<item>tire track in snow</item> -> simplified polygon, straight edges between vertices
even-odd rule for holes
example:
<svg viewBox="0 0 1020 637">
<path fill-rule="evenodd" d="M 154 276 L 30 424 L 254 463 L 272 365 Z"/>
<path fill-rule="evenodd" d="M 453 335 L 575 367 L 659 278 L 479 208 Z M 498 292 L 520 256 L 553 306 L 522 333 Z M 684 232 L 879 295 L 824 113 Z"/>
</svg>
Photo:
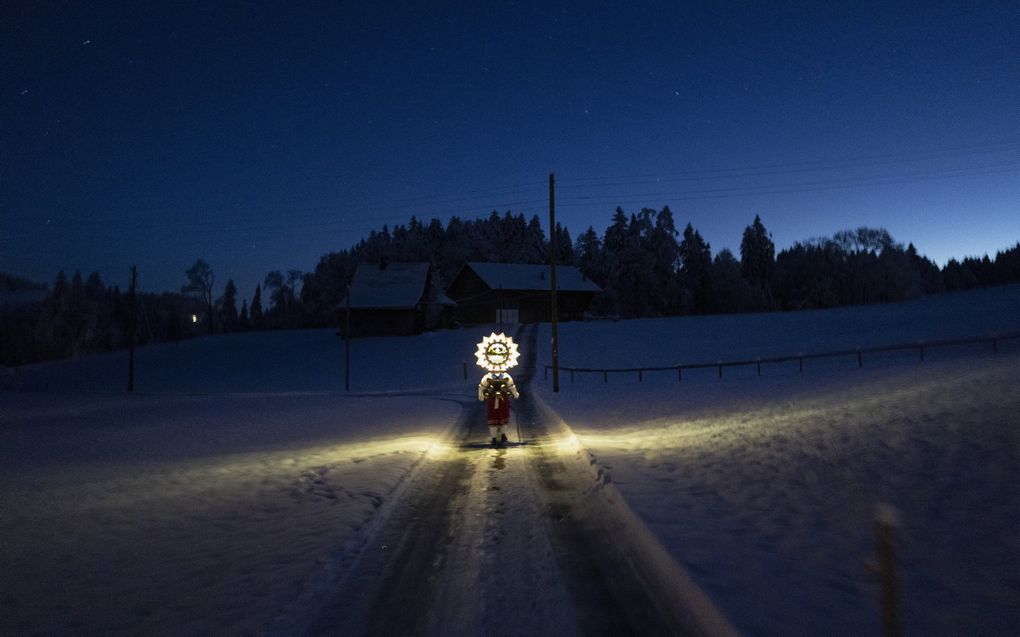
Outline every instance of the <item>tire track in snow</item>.
<svg viewBox="0 0 1020 637">
<path fill-rule="evenodd" d="M 354 566 L 304 632 L 313 635 L 519 635 L 526 634 L 589 635 L 730 634 L 726 621 L 706 624 L 693 616 L 690 605 L 682 603 L 674 583 L 662 577 L 662 567 L 648 568 L 649 553 L 631 534 L 644 526 L 621 522 L 614 508 L 606 505 L 602 486 L 578 453 L 557 451 L 557 432 L 527 388 L 534 369 L 537 330 L 532 326 L 526 333 L 525 355 L 518 383 L 524 390 L 516 406 L 527 444 L 495 449 L 488 447 L 483 404 L 464 408 L 459 422 L 460 446 L 445 456 L 428 460 L 356 559 Z M 670 559 L 664 554 L 652 553 L 657 560 Z"/>
<path fill-rule="evenodd" d="M 647 528 L 628 507 L 604 470 L 595 465 L 586 451 L 575 445 L 562 444 L 573 437 L 569 430 L 530 390 L 520 400 L 522 426 L 535 444 L 529 447 L 529 472 L 546 509 L 545 526 L 555 549 L 557 564 L 571 596 L 576 621 L 582 635 L 733 635 L 737 634 L 666 552 Z M 537 325 L 529 333 L 521 385 L 528 389 L 535 369 Z"/>
</svg>

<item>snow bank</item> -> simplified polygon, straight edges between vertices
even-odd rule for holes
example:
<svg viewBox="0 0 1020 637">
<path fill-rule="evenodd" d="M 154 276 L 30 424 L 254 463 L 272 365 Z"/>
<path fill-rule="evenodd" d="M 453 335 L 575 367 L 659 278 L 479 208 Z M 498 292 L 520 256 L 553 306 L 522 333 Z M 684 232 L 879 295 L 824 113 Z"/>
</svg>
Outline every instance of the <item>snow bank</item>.
<svg viewBox="0 0 1020 637">
<path fill-rule="evenodd" d="M 636 514 L 616 486 L 610 473 L 589 450 L 583 447 L 571 428 L 540 397 L 534 396 L 535 406 L 560 458 L 573 461 L 577 481 L 582 487 L 587 484 L 592 495 L 576 505 L 590 509 L 581 518 L 597 519 L 600 530 L 609 535 L 617 551 L 626 552 L 626 562 L 644 578 L 644 586 L 655 593 L 652 598 L 668 600 L 668 608 L 658 609 L 665 614 L 674 614 L 674 626 L 684 626 L 688 634 L 697 635 L 728 636 L 737 634 L 732 625 L 669 553 L 641 517 Z"/>
<path fill-rule="evenodd" d="M 329 330 L 221 336 L 139 349 L 135 396 L 123 394 L 127 355 L 122 353 L 35 365 L 17 370 L 16 386 L 30 391 L 0 393 L 0 568 L 4 581 L 0 607 L 0 633 L 94 634 L 249 633 L 260 629 L 311 587 L 327 565 L 356 542 L 431 450 L 443 445 L 464 404 L 473 403 L 474 377 L 464 382 L 460 360 L 471 355 L 482 330 L 461 330 L 404 338 L 354 340 L 352 350 L 352 396 L 342 392 L 342 349 Z"/>
<path fill-rule="evenodd" d="M 533 386 L 568 425 L 629 504 L 737 628 L 751 634 L 874 634 L 880 631 L 876 586 L 863 567 L 872 552 L 873 505 L 889 501 L 904 514 L 904 535 L 899 546 L 906 630 L 922 634 L 1004 634 L 1020 625 L 1020 537 L 1016 532 L 1020 509 L 1020 421 L 1020 349 L 1015 344 L 993 356 L 989 348 L 958 351 L 918 362 L 917 357 L 893 358 L 858 369 L 856 362 L 795 369 L 729 375 L 722 382 L 712 373 L 678 382 L 675 375 L 628 377 L 562 379 L 559 395 L 539 376 Z M 751 346 L 763 355 L 806 350 L 967 335 L 1019 329 L 1018 286 L 895 305 L 858 308 L 859 321 L 850 310 L 726 318 L 725 329 L 708 318 L 560 325 L 562 364 L 622 366 L 664 363 L 681 345 L 700 357 L 745 358 Z M 787 339 L 773 347 L 769 338 Z"/>
</svg>

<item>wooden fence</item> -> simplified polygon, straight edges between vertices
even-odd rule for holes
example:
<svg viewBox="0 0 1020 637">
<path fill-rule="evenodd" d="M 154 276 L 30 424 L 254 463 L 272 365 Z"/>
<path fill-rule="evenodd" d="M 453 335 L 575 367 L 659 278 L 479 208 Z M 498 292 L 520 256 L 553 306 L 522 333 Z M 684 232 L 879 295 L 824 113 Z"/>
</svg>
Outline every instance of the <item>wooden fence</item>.
<svg viewBox="0 0 1020 637">
<path fill-rule="evenodd" d="M 718 378 L 722 380 L 724 368 L 756 366 L 757 376 L 762 376 L 762 365 L 797 362 L 801 373 L 804 369 L 804 361 L 828 358 L 849 357 L 856 357 L 858 367 L 863 367 L 865 354 L 870 354 L 912 350 L 918 352 L 920 361 L 924 361 L 926 350 L 955 346 L 978 344 L 990 344 L 992 353 L 998 353 L 1000 342 L 1009 340 L 1020 339 L 1020 332 L 988 336 L 913 342 L 890 345 L 810 353 L 799 353 L 794 355 L 737 360 L 680 364 L 669 366 L 615 368 L 559 367 L 560 371 L 570 373 L 570 381 L 573 382 L 577 373 L 587 373 L 602 374 L 604 382 L 608 382 L 609 374 L 636 373 L 638 380 L 643 381 L 645 372 L 675 372 L 678 380 L 682 383 L 684 370 L 717 369 Z M 544 365 L 544 379 L 547 379 L 552 365 Z"/>
</svg>

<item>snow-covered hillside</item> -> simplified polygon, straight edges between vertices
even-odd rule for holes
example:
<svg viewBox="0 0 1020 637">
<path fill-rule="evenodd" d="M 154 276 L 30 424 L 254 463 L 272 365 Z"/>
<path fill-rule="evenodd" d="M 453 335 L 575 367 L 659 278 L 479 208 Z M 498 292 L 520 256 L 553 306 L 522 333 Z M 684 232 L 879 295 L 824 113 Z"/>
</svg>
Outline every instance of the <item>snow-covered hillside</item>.
<svg viewBox="0 0 1020 637">
<path fill-rule="evenodd" d="M 576 367 L 649 367 L 728 360 L 741 360 L 870 347 L 912 342 L 999 334 L 1020 331 L 1020 284 L 930 297 L 899 303 L 796 312 L 692 317 L 564 324 L 560 334 L 560 365 Z M 945 356 L 945 352 L 933 351 L 934 356 Z M 551 363 L 547 354 L 542 363 Z M 675 381 L 675 374 L 665 374 Z M 539 342 L 550 342 L 547 336 Z"/>
<path fill-rule="evenodd" d="M 359 544 L 441 443 L 473 397 L 478 372 L 471 361 L 484 327 L 411 337 L 359 339 L 352 344 L 352 392 L 343 392 L 343 347 L 329 329 L 220 336 L 139 349 L 135 396 L 126 396 L 126 352 L 30 366 L 6 375 L 0 398 L 0 633 L 248 633 L 266 626 L 345 552 Z M 923 364 L 913 351 L 866 360 L 862 370 L 855 360 L 814 361 L 801 373 L 793 366 L 739 371 L 691 373 L 680 384 L 674 374 L 625 375 L 564 377 L 558 395 L 542 379 L 541 365 L 549 362 L 549 326 L 542 326 L 537 376 L 532 388 L 607 470 L 629 504 L 737 627 L 751 634 L 876 634 L 879 630 L 877 596 L 863 565 L 870 553 L 873 504 L 890 501 L 905 515 L 900 552 L 907 631 L 921 634 L 1008 633 L 1019 624 L 1020 484 L 1020 342 L 1002 343 L 996 356 L 984 345 L 927 353 Z M 1020 286 L 1011 286 L 892 305 L 800 313 L 562 324 L 560 358 L 562 365 L 623 367 L 734 359 L 1020 330 Z"/>
<path fill-rule="evenodd" d="M 680 384 L 675 373 L 609 375 L 609 384 L 598 374 L 562 375 L 560 393 L 552 394 L 550 380 L 533 385 L 609 472 L 621 493 L 737 627 L 751 634 L 875 634 L 880 631 L 877 586 L 864 567 L 873 550 L 873 508 L 883 501 L 900 508 L 905 523 L 899 547 L 907 632 L 918 634 L 1010 634 L 1020 623 L 1020 491 L 1020 341 L 1001 344 L 996 356 L 988 344 L 927 352 L 923 364 L 914 350 L 872 358 L 859 370 L 856 359 L 812 361 L 800 375 L 796 363 L 764 369 L 760 378 L 753 367 L 727 371 L 721 382 L 713 369 L 688 373 Z M 1012 286 L 885 306 L 756 316 L 708 317 L 561 325 L 560 364 L 584 367 L 633 367 L 771 356 L 1020 330 L 1020 287 Z"/>
</svg>

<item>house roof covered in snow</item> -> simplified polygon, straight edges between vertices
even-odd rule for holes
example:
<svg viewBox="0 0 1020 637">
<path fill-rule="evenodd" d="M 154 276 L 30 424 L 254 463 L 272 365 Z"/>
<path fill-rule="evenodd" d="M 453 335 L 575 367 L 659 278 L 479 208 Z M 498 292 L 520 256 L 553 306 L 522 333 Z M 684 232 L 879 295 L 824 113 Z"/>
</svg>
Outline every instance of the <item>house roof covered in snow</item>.
<svg viewBox="0 0 1020 637">
<path fill-rule="evenodd" d="M 383 264 L 363 263 L 358 265 L 352 281 L 350 293 L 350 308 L 355 309 L 412 309 L 418 305 L 426 294 L 430 264 L 426 262 L 413 262 L 409 263 L 387 263 Z M 346 307 L 346 298 L 341 302 L 341 307 Z"/>
<path fill-rule="evenodd" d="M 487 263 L 479 262 L 469 262 L 463 267 L 470 268 L 491 289 L 538 291 L 547 291 L 550 287 L 549 279 L 550 275 L 549 265 Z M 574 266 L 558 266 L 556 271 L 557 277 L 557 289 L 562 292 L 600 292 L 601 288 L 587 278 Z"/>
</svg>

